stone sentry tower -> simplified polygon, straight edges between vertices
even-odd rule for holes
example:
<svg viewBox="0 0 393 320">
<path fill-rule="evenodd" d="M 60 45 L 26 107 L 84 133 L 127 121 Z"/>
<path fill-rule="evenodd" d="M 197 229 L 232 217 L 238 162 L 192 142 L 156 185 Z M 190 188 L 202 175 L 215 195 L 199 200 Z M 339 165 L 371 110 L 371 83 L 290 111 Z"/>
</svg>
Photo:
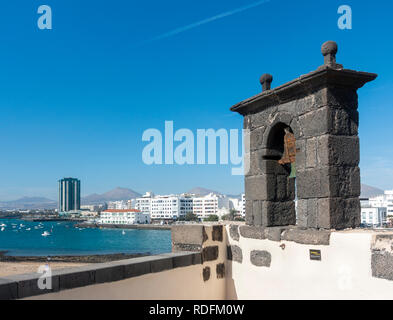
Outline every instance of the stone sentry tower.
<svg viewBox="0 0 393 320">
<path fill-rule="evenodd" d="M 341 229 L 358 227 L 360 223 L 360 186 L 358 126 L 359 122 L 357 89 L 377 78 L 375 74 L 344 69 L 342 65 L 336 63 L 337 44 L 331 40 L 321 45 L 325 63 L 316 70 L 271 90 L 272 75 L 264 74 L 260 80 L 263 92 L 235 105 L 230 109 L 244 116 L 244 129 L 250 129 L 250 146 L 246 150 L 245 157 L 250 159 L 250 170 L 245 175 L 246 223 L 250 225 L 267 227 L 276 226 L 297 225 L 301 227 L 321 229 Z M 287 144 L 292 140 L 292 158 L 287 154 L 289 149 Z M 295 211 L 295 196 L 298 200 Z"/>
</svg>

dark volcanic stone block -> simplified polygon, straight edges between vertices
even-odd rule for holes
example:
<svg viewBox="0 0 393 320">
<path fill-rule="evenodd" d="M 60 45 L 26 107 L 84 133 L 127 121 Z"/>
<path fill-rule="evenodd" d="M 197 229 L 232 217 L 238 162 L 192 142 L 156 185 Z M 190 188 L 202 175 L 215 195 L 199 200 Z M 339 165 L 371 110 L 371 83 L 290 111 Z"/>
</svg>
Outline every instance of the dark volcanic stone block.
<svg viewBox="0 0 393 320">
<path fill-rule="evenodd" d="M 246 209 L 245 217 L 245 221 L 247 225 L 253 225 L 254 220 L 253 213 L 253 200 L 247 200 L 246 198 L 245 202 L 246 201 L 245 209 Z"/>
<path fill-rule="evenodd" d="M 151 266 L 150 261 L 143 261 L 143 262 L 128 264 L 124 266 L 124 274 L 125 278 L 128 278 L 140 276 L 146 274 L 151 273 Z"/>
<path fill-rule="evenodd" d="M 282 234 L 282 240 L 291 241 L 302 244 L 319 245 L 330 245 L 330 236 L 331 232 L 326 230 L 301 229 L 296 228 L 292 229 L 285 230 Z"/>
<path fill-rule="evenodd" d="M 263 267 L 270 267 L 271 263 L 271 255 L 268 251 L 260 250 L 252 250 L 250 256 L 250 260 L 253 265 Z"/>
<path fill-rule="evenodd" d="M 304 138 L 310 138 L 318 136 L 329 133 L 331 129 L 329 125 L 329 121 L 330 115 L 328 107 L 322 107 L 322 108 L 309 112 L 299 117 L 299 125 L 303 128 Z"/>
<path fill-rule="evenodd" d="M 204 263 L 202 261 L 202 254 L 200 253 L 195 253 L 193 256 L 193 260 L 192 264 L 195 265 Z"/>
<path fill-rule="evenodd" d="M 96 283 L 101 283 L 117 281 L 121 280 L 125 278 L 125 270 L 124 265 L 112 265 L 105 268 L 97 268 L 95 278 L 96 276 Z M 107 264 L 110 265 L 110 263 Z"/>
<path fill-rule="evenodd" d="M 275 191 L 276 189 L 276 176 L 272 174 L 266 174 L 268 175 L 262 174 L 264 175 L 252 176 L 245 176 L 245 194 L 247 200 L 274 200 L 276 195 Z"/>
<path fill-rule="evenodd" d="M 161 272 L 167 270 L 173 269 L 173 258 L 169 257 L 165 258 L 156 259 L 151 261 L 151 272 L 155 273 L 156 272 Z"/>
<path fill-rule="evenodd" d="M 217 226 L 213 226 L 212 233 L 212 239 L 213 241 L 217 241 L 222 242 L 223 240 L 223 226 L 221 225 L 215 225 Z"/>
<path fill-rule="evenodd" d="M 249 116 L 251 127 L 250 129 L 253 130 L 259 127 L 264 126 L 269 123 L 269 120 L 272 114 L 273 114 L 277 111 L 277 107 L 270 107 L 272 108 L 267 108 L 259 112 L 254 114 L 250 114 Z"/>
<path fill-rule="evenodd" d="M 186 248 L 186 251 L 188 251 L 187 246 L 196 248 L 200 247 L 207 240 L 207 236 L 204 225 L 173 225 L 172 228 L 172 244 L 175 245 L 177 249 L 182 249 L 182 247 Z"/>
<path fill-rule="evenodd" d="M 264 230 L 264 228 L 259 226 L 240 226 L 239 229 L 240 231 L 240 235 L 245 238 L 257 239 L 261 240 L 266 238 Z"/>
<path fill-rule="evenodd" d="M 208 233 L 207 235 L 206 229 L 204 226 L 202 229 L 202 243 L 206 242 L 209 238 L 208 237 Z"/>
<path fill-rule="evenodd" d="M 250 136 L 250 150 L 253 151 L 258 149 L 261 148 L 263 140 L 263 137 L 265 129 L 264 127 L 261 127 L 251 131 Z"/>
<path fill-rule="evenodd" d="M 167 256 L 172 257 L 173 261 L 173 268 L 184 267 L 196 264 L 201 264 L 200 260 L 201 254 L 199 253 L 181 252 L 176 253 L 162 254 L 162 256 Z"/>
<path fill-rule="evenodd" d="M 43 274 L 32 273 L 30 274 L 25 274 L 15 275 L 8 277 L 9 281 L 11 279 L 17 283 L 17 290 L 19 299 L 31 296 L 34 296 L 47 293 L 55 292 L 59 290 L 59 277 L 52 274 L 50 281 L 49 279 L 39 278 L 46 276 Z M 39 281 L 47 287 L 50 283 L 51 288 L 46 289 L 40 289 L 38 285 Z"/>
<path fill-rule="evenodd" d="M 8 300 L 17 299 L 18 297 L 18 292 L 17 283 L 11 280 L 5 279 L 0 279 L 0 300 Z"/>
<path fill-rule="evenodd" d="M 348 198 L 360 196 L 360 171 L 358 167 L 336 167 L 332 166 L 330 167 L 325 167 L 313 169 L 301 170 L 297 171 L 297 194 L 300 199 L 336 197 Z"/>
<path fill-rule="evenodd" d="M 203 268 L 203 279 L 205 282 L 209 280 L 210 278 L 211 271 L 210 267 L 206 266 L 208 267 Z"/>
<path fill-rule="evenodd" d="M 360 155 L 359 140 L 358 136 L 342 136 L 328 135 L 324 135 L 318 138 L 318 155 L 319 165 L 326 166 L 330 165 L 337 166 L 358 166 L 360 159 Z"/>
<path fill-rule="evenodd" d="M 71 270 L 67 273 L 60 273 L 59 276 L 59 286 L 60 290 L 69 289 L 86 286 L 89 285 L 96 283 L 95 278 L 95 270 L 91 269 L 78 272 L 75 270 L 69 269 Z"/>
<path fill-rule="evenodd" d="M 252 213 L 253 217 L 253 225 L 261 226 L 266 224 L 267 223 L 266 210 L 263 209 L 263 205 L 264 201 L 256 200 L 254 200 L 253 203 Z"/>
<path fill-rule="evenodd" d="M 303 171 L 299 169 L 296 173 L 297 185 L 297 194 L 300 199 L 316 198 L 323 197 L 328 197 L 330 194 L 330 184 L 329 169 L 330 168 L 326 167 L 321 168 L 307 169 Z"/>
<path fill-rule="evenodd" d="M 393 280 L 393 257 L 392 253 L 388 252 L 383 252 L 375 251 L 372 253 L 371 264 L 372 272 L 372 276 L 375 277 L 384 279 L 389 280 Z"/>
<path fill-rule="evenodd" d="M 346 199 L 340 198 L 323 198 L 318 200 L 318 226 L 319 228 L 340 230 L 348 228 L 357 228 L 360 224 L 360 211 L 361 211 L 359 198 L 350 198 Z"/>
<path fill-rule="evenodd" d="M 227 246 L 227 259 L 241 263 L 242 263 L 243 257 L 242 250 L 239 246 L 233 245 L 229 246 Z"/>
<path fill-rule="evenodd" d="M 229 233 L 231 238 L 236 241 L 239 241 L 239 226 L 237 225 L 230 225 L 229 228 Z"/>
<path fill-rule="evenodd" d="M 175 252 L 187 251 L 188 252 L 200 252 L 202 249 L 202 245 L 184 244 L 172 244 L 172 251 Z"/>
<path fill-rule="evenodd" d="M 281 241 L 281 234 L 291 226 L 287 226 L 285 227 L 266 227 L 264 230 L 265 235 L 268 240 L 279 242 Z"/>
<path fill-rule="evenodd" d="M 217 246 L 209 246 L 202 249 L 202 261 L 204 262 L 209 261 L 213 261 L 217 259 L 218 259 L 219 251 L 219 247 Z"/>
<path fill-rule="evenodd" d="M 287 201 L 277 202 L 265 201 L 264 203 L 263 212 L 266 212 L 267 220 L 266 226 L 279 226 L 296 225 L 296 216 L 295 205 L 294 201 Z"/>
<path fill-rule="evenodd" d="M 297 208 L 297 224 L 299 227 L 303 227 L 316 228 L 318 227 L 318 200 L 319 199 L 316 198 L 312 199 L 298 199 Z"/>
<path fill-rule="evenodd" d="M 225 264 L 223 263 L 219 263 L 221 264 L 217 264 L 216 269 L 217 279 L 221 279 L 225 278 Z"/>
</svg>

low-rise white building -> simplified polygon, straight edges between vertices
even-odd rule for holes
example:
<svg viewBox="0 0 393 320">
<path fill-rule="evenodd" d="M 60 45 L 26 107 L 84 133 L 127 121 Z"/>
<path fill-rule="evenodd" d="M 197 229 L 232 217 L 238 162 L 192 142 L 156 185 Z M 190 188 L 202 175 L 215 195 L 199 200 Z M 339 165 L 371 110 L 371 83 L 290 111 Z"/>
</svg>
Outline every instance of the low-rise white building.
<svg viewBox="0 0 393 320">
<path fill-rule="evenodd" d="M 361 208 L 361 223 L 364 225 L 376 227 L 377 226 L 383 226 L 387 221 L 387 212 L 386 207 L 376 207 L 366 206 Z"/>
<path fill-rule="evenodd" d="M 140 224 L 150 224 L 150 215 L 135 209 L 109 209 L 101 212 L 100 218 L 98 223 L 101 224 L 127 225 Z"/>
<path fill-rule="evenodd" d="M 99 205 L 82 205 L 80 206 L 81 210 L 88 210 L 94 212 L 100 211 L 99 210 L 103 207 Z"/>
<path fill-rule="evenodd" d="M 119 200 L 121 201 L 112 201 L 108 202 L 108 209 L 118 209 L 122 210 L 129 209 L 128 206 L 128 202 L 123 200 Z"/>
<path fill-rule="evenodd" d="M 380 214 L 385 214 L 385 217 L 382 223 L 386 223 L 389 217 L 391 221 L 393 217 L 393 190 L 386 190 L 383 195 L 378 196 L 369 198 L 368 201 L 368 205 L 366 205 L 366 203 L 365 199 L 361 199 L 362 209 L 362 217 L 363 215 L 363 208 L 365 208 L 368 206 L 374 208 L 378 208 L 382 209 L 382 213 Z M 362 222 L 363 224 L 363 220 L 362 218 Z"/>
</svg>

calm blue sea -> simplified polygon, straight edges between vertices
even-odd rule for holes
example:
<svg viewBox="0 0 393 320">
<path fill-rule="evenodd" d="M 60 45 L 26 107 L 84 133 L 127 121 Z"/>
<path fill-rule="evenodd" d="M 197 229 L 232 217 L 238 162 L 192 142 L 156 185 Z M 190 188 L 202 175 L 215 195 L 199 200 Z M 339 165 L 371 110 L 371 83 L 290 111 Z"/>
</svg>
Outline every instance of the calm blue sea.
<svg viewBox="0 0 393 320">
<path fill-rule="evenodd" d="M 136 230 L 124 229 L 125 234 L 122 234 L 122 229 L 82 229 L 74 228 L 74 223 L 70 222 L 31 222 L 13 219 L 0 219 L 0 251 L 8 251 L 8 255 L 44 256 L 49 255 L 76 255 L 99 254 L 122 253 L 147 253 L 154 254 L 171 252 L 171 230 Z M 51 234 L 48 236 L 41 236 L 45 231 Z"/>
</svg>

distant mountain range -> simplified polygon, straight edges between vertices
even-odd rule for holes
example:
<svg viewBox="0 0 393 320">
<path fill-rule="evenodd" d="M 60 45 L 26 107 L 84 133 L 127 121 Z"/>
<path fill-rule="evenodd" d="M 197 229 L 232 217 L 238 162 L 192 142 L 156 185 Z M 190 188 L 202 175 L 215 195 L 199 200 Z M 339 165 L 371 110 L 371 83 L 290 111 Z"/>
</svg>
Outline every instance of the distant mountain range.
<svg viewBox="0 0 393 320">
<path fill-rule="evenodd" d="M 368 198 L 373 197 L 384 194 L 384 191 L 381 189 L 364 184 L 361 184 L 361 198 Z"/>
<path fill-rule="evenodd" d="M 0 202 L 0 208 L 3 209 L 18 209 L 22 210 L 35 209 L 53 209 L 57 207 L 57 201 L 42 197 L 24 197 L 19 199 L 10 201 L 4 201 Z"/>
<path fill-rule="evenodd" d="M 211 193 L 218 194 L 222 194 L 222 193 L 212 190 L 200 187 L 195 187 L 185 193 L 200 195 L 200 196 L 204 196 L 209 194 Z"/>
<path fill-rule="evenodd" d="M 141 196 L 141 194 L 133 190 L 126 188 L 117 187 L 117 188 L 102 194 L 92 194 L 82 198 L 81 200 L 82 204 L 98 204 L 106 202 L 113 201 L 127 200 L 137 198 Z"/>
<path fill-rule="evenodd" d="M 57 208 L 57 201 L 42 197 L 24 197 L 19 199 L 10 201 L 0 201 L 0 209 L 18 209 L 22 210 L 35 209 L 52 209 Z M 140 197 L 141 194 L 131 189 L 119 187 L 102 194 L 92 194 L 82 198 L 81 201 L 82 204 L 100 204 L 111 201 L 116 201 L 134 199 Z M 361 198 L 368 198 L 384 194 L 384 190 L 364 184 L 361 184 Z M 188 193 L 204 196 L 213 193 L 219 195 L 223 195 L 223 193 L 201 187 L 196 187 L 189 190 Z M 228 197 L 239 198 L 241 195 L 227 195 Z"/>
<path fill-rule="evenodd" d="M 185 193 L 200 195 L 201 196 L 205 196 L 211 193 L 219 195 L 225 195 L 231 198 L 238 198 L 241 196 L 240 194 L 236 195 L 222 194 L 224 193 L 220 192 L 214 190 L 208 189 L 201 187 L 195 187 Z"/>
</svg>

